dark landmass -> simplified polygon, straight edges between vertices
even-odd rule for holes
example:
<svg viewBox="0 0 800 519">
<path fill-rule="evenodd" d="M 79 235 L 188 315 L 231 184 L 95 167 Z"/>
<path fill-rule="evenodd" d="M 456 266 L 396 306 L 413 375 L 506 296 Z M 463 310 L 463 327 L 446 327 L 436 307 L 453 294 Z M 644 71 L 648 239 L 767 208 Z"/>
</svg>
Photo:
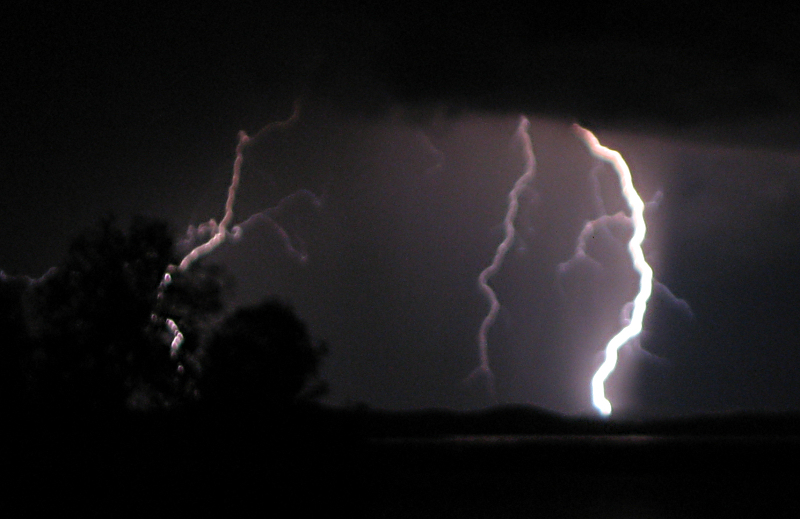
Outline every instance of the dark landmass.
<svg viewBox="0 0 800 519">
<path fill-rule="evenodd" d="M 467 436 L 490 436 L 597 435 L 646 435 L 680 437 L 710 436 L 789 437 L 800 435 L 800 414 L 731 413 L 682 417 L 655 420 L 641 419 L 606 419 L 590 417 L 570 417 L 528 406 L 510 405 L 473 412 L 434 410 L 412 412 L 371 410 L 367 408 L 321 409 L 317 411 L 328 419 L 344 421 L 361 436 L 371 438 L 434 438 L 443 439 Z"/>
<path fill-rule="evenodd" d="M 183 413 L 128 415 L 104 420 L 70 417 L 18 421 L 4 457 L 15 461 L 6 468 L 15 480 L 12 494 L 31 508 L 77 508 L 117 510 L 121 503 L 142 513 L 154 509 L 186 515 L 257 510 L 268 513 L 288 507 L 292 514 L 346 512 L 349 516 L 380 517 L 505 516 L 512 517 L 616 517 L 620 514 L 644 514 L 650 517 L 691 517 L 730 512 L 754 515 L 798 506 L 792 470 L 799 460 L 800 420 L 797 415 L 729 415 L 654 422 L 614 421 L 566 418 L 528 407 L 501 407 L 473 413 L 430 411 L 409 413 L 378 411 L 365 408 L 332 409 L 310 405 L 261 418 Z"/>
</svg>

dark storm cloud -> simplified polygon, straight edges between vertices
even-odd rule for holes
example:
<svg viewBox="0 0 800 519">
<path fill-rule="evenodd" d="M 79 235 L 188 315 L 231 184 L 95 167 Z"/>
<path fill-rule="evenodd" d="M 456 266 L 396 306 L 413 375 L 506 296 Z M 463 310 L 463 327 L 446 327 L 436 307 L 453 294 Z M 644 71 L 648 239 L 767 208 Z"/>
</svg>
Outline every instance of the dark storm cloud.
<svg viewBox="0 0 800 519">
<path fill-rule="evenodd" d="M 315 86 L 333 93 L 344 77 L 356 77 L 391 94 L 393 99 L 412 106 L 444 104 L 452 109 L 481 109 L 519 113 L 534 113 L 579 120 L 594 127 L 624 127 L 673 132 L 691 126 L 712 126 L 715 134 L 705 138 L 763 140 L 759 135 L 737 135 L 737 125 L 748 121 L 798 113 L 798 55 L 797 34 L 790 14 L 761 7 L 751 9 L 720 3 L 669 2 L 655 5 L 616 1 L 613 6 L 567 2 L 515 5 L 437 4 L 419 10 L 402 8 L 388 14 L 343 12 L 338 19 L 351 21 L 347 32 L 333 23 L 321 26 L 322 32 L 339 35 L 339 45 L 327 45 L 321 67 L 314 71 Z M 364 107 L 377 100 L 361 97 L 357 103 Z M 784 141 L 797 143 L 797 136 L 783 134 Z M 347 95 L 340 89 L 333 97 Z"/>
</svg>

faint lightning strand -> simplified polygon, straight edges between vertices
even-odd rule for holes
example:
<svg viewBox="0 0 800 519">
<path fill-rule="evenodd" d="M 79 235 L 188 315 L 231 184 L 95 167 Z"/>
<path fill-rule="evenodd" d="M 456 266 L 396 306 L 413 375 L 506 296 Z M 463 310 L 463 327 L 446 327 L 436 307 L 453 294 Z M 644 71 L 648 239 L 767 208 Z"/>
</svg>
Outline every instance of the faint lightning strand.
<svg viewBox="0 0 800 519">
<path fill-rule="evenodd" d="M 434 164 L 426 168 L 426 173 L 431 174 L 439 171 L 444 167 L 445 161 L 445 154 L 435 146 L 430 137 L 425 131 L 419 130 L 418 135 L 422 144 L 434 159 Z"/>
<path fill-rule="evenodd" d="M 297 239 L 300 243 L 299 248 L 294 243 L 289 233 L 274 218 L 285 210 L 286 206 L 297 203 L 299 199 L 307 199 L 315 209 L 319 209 L 322 205 L 322 199 L 311 191 L 306 189 L 301 189 L 280 200 L 276 205 L 258 213 L 253 214 L 243 222 L 233 227 L 231 231 L 234 239 L 240 237 L 244 229 L 252 225 L 257 221 L 261 221 L 272 227 L 281 239 L 284 245 L 286 252 L 297 259 L 301 263 L 306 263 L 308 259 L 308 254 L 302 241 L 298 237 Z"/>
<path fill-rule="evenodd" d="M 531 140 L 528 131 L 530 124 L 527 118 L 521 116 L 516 135 L 523 143 L 525 156 L 525 165 L 523 173 L 516 181 L 508 196 L 508 208 L 504 221 L 505 237 L 497 248 L 492 262 L 480 274 L 478 278 L 478 286 L 490 304 L 489 311 L 483 320 L 478 333 L 478 343 L 480 364 L 468 378 L 472 379 L 481 375 L 486 377 L 489 390 L 493 397 L 495 396 L 494 377 L 489 363 L 487 335 L 496 318 L 500 308 L 498 299 L 494 291 L 488 283 L 489 279 L 500 269 L 505 257 L 515 238 L 515 230 L 514 223 L 518 212 L 520 195 L 534 177 L 536 164 Z"/>
<path fill-rule="evenodd" d="M 645 259 L 642 247 L 646 232 L 644 217 L 644 203 L 634 188 L 630 171 L 622 156 L 617 152 L 601 145 L 595 135 L 578 125 L 573 125 L 573 131 L 584 142 L 595 157 L 608 163 L 613 167 L 619 176 L 622 193 L 631 211 L 631 219 L 633 227 L 633 234 L 628 245 L 633 265 L 640 275 L 640 284 L 639 291 L 634 299 L 629 323 L 620 330 L 607 344 L 605 350 L 605 359 L 591 380 L 592 401 L 594 406 L 604 416 L 610 415 L 612 408 L 611 404 L 605 396 L 605 382 L 616 367 L 619 349 L 641 332 L 647 302 L 652 292 L 653 272 Z"/>
<path fill-rule="evenodd" d="M 22 275 L 20 276 L 7 274 L 2 270 L 0 270 L 0 282 L 13 282 L 20 281 L 28 286 L 40 284 L 56 273 L 59 269 L 56 267 L 51 267 L 37 279 L 27 275 Z"/>
</svg>

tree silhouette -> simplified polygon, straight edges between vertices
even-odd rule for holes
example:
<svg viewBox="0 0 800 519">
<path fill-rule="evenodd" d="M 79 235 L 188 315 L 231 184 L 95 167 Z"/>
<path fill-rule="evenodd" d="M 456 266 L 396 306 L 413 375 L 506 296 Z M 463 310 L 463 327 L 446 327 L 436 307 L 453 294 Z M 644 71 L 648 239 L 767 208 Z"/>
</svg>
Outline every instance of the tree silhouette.
<svg viewBox="0 0 800 519">
<path fill-rule="evenodd" d="M 310 400 L 320 395 L 326 388 L 317 378 L 320 361 L 326 350 L 325 344 L 314 341 L 310 336 L 305 325 L 289 306 L 276 300 L 266 300 L 258 305 L 238 310 L 222 323 L 209 345 L 201 385 L 203 398 L 213 409 L 247 413 L 266 409 L 270 410 L 283 409 L 297 402 Z"/>
<path fill-rule="evenodd" d="M 94 229 L 77 237 L 72 243 L 65 259 L 52 274 L 32 288 L 30 329 L 35 356 L 42 359 L 36 372 L 37 385 L 36 394 L 49 405 L 98 411 L 119 411 L 131 406 L 168 405 L 182 400 L 193 393 L 194 356 L 206 323 L 222 310 L 222 277 L 219 269 L 197 265 L 183 273 L 177 274 L 169 288 L 159 297 L 159 284 L 168 265 L 176 262 L 171 236 L 164 222 L 135 218 L 127 234 L 118 228 L 113 218 L 106 218 Z M 172 338 L 163 321 L 168 317 L 177 322 L 186 338 L 178 355 L 171 358 L 169 346 Z"/>
</svg>

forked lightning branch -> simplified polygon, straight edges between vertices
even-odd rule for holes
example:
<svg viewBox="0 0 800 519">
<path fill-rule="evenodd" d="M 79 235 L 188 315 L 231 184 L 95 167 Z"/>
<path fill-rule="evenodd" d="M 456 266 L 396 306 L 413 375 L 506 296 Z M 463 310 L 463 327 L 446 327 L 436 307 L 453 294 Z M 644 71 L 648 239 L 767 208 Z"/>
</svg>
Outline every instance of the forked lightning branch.
<svg viewBox="0 0 800 519">
<path fill-rule="evenodd" d="M 634 269 L 639 273 L 639 290 L 632 303 L 632 312 L 628 322 L 607 344 L 604 351 L 604 360 L 592 378 L 590 387 L 592 403 L 601 415 L 608 416 L 612 411 L 612 406 L 605 393 L 605 383 L 616 367 L 620 349 L 641 333 L 647 303 L 652 292 L 653 271 L 645 259 L 642 247 L 646 232 L 644 217 L 644 203 L 633 185 L 631 173 L 621 154 L 601 145 L 594 134 L 578 125 L 572 125 L 573 132 L 587 147 L 594 157 L 611 165 L 619 177 L 621 192 L 631 212 L 632 237 L 628 243 L 628 249 Z M 531 140 L 528 131 L 529 121 L 523 116 L 515 134 L 524 144 L 526 164 L 523 172 L 510 192 L 508 208 L 504 221 L 505 237 L 497 248 L 492 263 L 478 276 L 478 286 L 489 302 L 490 308 L 481 325 L 478 336 L 479 364 L 472 376 L 480 374 L 486 378 L 489 390 L 494 397 L 494 376 L 490 367 L 487 335 L 489 329 L 496 319 L 500 306 L 497 296 L 488 283 L 490 278 L 500 269 L 504 258 L 515 237 L 514 223 L 518 210 L 520 193 L 530 182 L 533 176 L 535 163 Z M 585 229 L 591 229 L 607 215 L 586 223 Z M 580 240 L 585 239 L 582 232 Z"/>
</svg>

